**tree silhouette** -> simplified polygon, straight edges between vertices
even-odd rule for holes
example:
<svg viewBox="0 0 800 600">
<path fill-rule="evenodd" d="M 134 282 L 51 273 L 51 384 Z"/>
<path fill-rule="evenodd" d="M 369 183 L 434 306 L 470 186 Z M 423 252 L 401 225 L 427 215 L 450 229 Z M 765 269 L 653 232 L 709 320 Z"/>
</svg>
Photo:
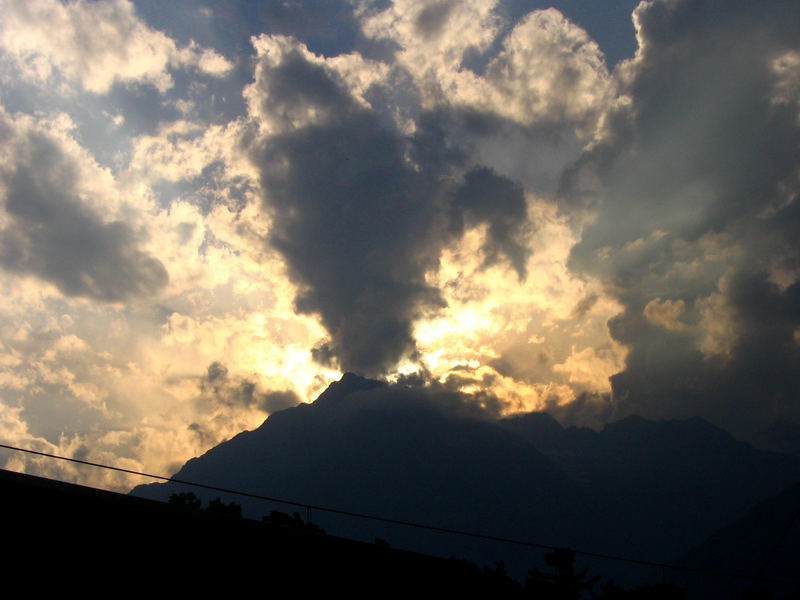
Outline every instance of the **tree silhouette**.
<svg viewBox="0 0 800 600">
<path fill-rule="evenodd" d="M 169 502 L 171 504 L 185 506 L 189 508 L 197 509 L 201 507 L 202 501 L 198 498 L 197 498 L 193 492 L 184 492 L 182 493 L 174 493 L 170 495 Z"/>
<path fill-rule="evenodd" d="M 304 521 L 298 512 L 294 512 L 292 516 L 280 511 L 272 510 L 268 516 L 263 516 L 261 521 L 274 525 L 307 530 L 312 532 L 324 534 L 325 530 L 313 523 Z"/>
<path fill-rule="evenodd" d="M 234 502 L 225 505 L 219 497 L 210 501 L 207 510 L 213 512 L 231 515 L 241 517 L 242 513 L 241 505 Z"/>
<path fill-rule="evenodd" d="M 600 578 L 596 577 L 587 579 L 588 568 L 576 573 L 574 565 L 575 553 L 569 549 L 556 549 L 551 552 L 545 553 L 544 560 L 552 570 L 551 572 L 544 572 L 538 569 L 533 569 L 528 572 L 525 583 L 525 590 L 534 597 L 549 600 L 578 600 L 584 597 L 584 592 L 589 593 Z"/>
<path fill-rule="evenodd" d="M 506 569 L 504 561 L 500 560 L 495 562 L 494 568 L 484 566 L 483 571 L 483 576 L 485 584 L 489 590 L 493 590 L 496 592 L 502 592 L 504 596 L 511 597 L 520 595 L 521 587 L 519 583 L 511 579 Z"/>
</svg>

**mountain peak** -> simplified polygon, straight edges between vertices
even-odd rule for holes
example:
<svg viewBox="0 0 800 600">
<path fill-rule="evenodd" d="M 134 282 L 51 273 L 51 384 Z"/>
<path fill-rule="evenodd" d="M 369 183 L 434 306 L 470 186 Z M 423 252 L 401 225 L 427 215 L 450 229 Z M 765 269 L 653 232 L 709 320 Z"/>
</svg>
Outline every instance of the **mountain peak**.
<svg viewBox="0 0 800 600">
<path fill-rule="evenodd" d="M 377 388 L 386 386 L 385 382 L 365 378 L 351 372 L 346 372 L 339 381 L 332 382 L 317 398 L 313 403 L 316 406 L 326 406 L 338 404 L 345 400 L 350 395 L 357 392 L 371 390 Z"/>
<path fill-rule="evenodd" d="M 796 458 L 761 452 L 727 438 L 704 420 L 663 421 L 629 418 L 607 427 L 603 432 L 563 426 L 546 414 L 521 415 L 496 422 L 475 419 L 442 403 L 452 396 L 435 397 L 435 391 L 407 388 L 348 373 L 329 385 L 314 403 L 276 412 L 256 431 L 241 434 L 184 465 L 176 478 L 269 497 L 457 529 L 487 531 L 499 536 L 546 540 L 552 545 L 594 548 L 606 553 L 643 555 L 660 561 L 687 552 L 720 527 L 742 515 L 749 508 L 800 478 L 800 462 Z M 406 539 L 407 548 L 451 555 L 454 544 L 371 522 L 355 521 L 331 514 L 319 514 L 321 526 L 341 537 Z M 136 487 L 134 495 L 164 499 L 184 489 L 177 482 Z M 255 498 L 225 497 L 242 505 L 246 515 L 265 514 L 269 508 Z M 531 557 L 527 549 L 517 554 L 509 550 L 507 564 L 522 573 Z M 497 545 L 473 549 L 481 563 L 497 559 Z M 203 491 L 205 501 L 213 497 L 210 491 Z"/>
</svg>

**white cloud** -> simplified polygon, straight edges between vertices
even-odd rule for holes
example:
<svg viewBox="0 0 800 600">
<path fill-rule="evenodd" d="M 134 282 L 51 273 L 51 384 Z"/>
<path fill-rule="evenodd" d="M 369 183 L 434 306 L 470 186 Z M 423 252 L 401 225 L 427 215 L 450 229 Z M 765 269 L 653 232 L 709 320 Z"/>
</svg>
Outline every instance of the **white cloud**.
<svg viewBox="0 0 800 600">
<path fill-rule="evenodd" d="M 613 95 L 613 87 L 600 49 L 584 30 L 570 22 L 554 9 L 534 11 L 518 22 L 503 40 L 499 51 L 492 57 L 490 46 L 501 32 L 501 21 L 494 11 L 494 3 L 478 1 L 429 3 L 411 0 L 394 3 L 385 10 L 363 20 L 365 34 L 377 39 L 388 38 L 398 44 L 397 62 L 412 75 L 425 107 L 451 105 L 492 112 L 525 126 L 546 123 L 559 123 L 574 126 L 585 136 L 590 135 L 602 111 Z M 488 64 L 483 73 L 477 74 L 466 67 L 470 54 L 478 56 L 488 52 Z M 426 19 L 437 23 L 436 27 L 424 26 Z"/>
<path fill-rule="evenodd" d="M 22 73 L 27 77 L 44 84 L 50 77 L 53 69 L 57 69 L 69 79 L 80 81 L 84 89 L 99 94 L 108 92 L 114 83 L 149 83 L 163 93 L 174 84 L 168 69 L 176 67 L 191 67 L 214 76 L 225 74 L 232 66 L 226 59 L 212 50 L 201 48 L 195 44 L 179 49 L 173 40 L 162 32 L 154 30 L 136 16 L 134 5 L 128 0 L 103 0 L 95 2 L 80 0 L 63 3 L 58 0 L 30 0 L 23 2 L 4 0 L 0 4 L 0 44 L 6 52 L 16 57 Z"/>
<path fill-rule="evenodd" d="M 491 108 L 500 114 L 521 123 L 553 122 L 577 125 L 586 129 L 585 134 L 592 134 L 594 124 L 612 96 L 613 90 L 602 53 L 597 45 L 584 30 L 568 21 L 553 8 L 531 13 L 516 25 L 511 33 L 503 42 L 503 49 L 488 65 L 485 76 L 486 89 L 477 91 L 489 92 Z"/>
<path fill-rule="evenodd" d="M 498 33 L 501 23 L 493 11 L 495 2 L 479 0 L 429 2 L 424 0 L 397 0 L 380 12 L 363 16 L 362 25 L 365 35 L 377 39 L 389 39 L 400 46 L 399 60 L 403 66 L 413 73 L 424 95 L 439 101 L 456 87 L 462 62 L 468 50 L 479 53 L 486 50 Z"/>
<path fill-rule="evenodd" d="M 191 179 L 200 176 L 204 169 L 216 162 L 221 163 L 227 170 L 226 177 L 249 176 L 253 175 L 246 160 L 236 154 L 237 141 L 242 132 L 242 122 L 233 121 L 224 125 L 211 125 L 183 120 L 169 122 L 161 123 L 156 134 L 139 136 L 133 140 L 133 150 L 125 177 L 138 182 L 155 182 L 161 179 L 174 182 L 184 179 Z"/>
</svg>

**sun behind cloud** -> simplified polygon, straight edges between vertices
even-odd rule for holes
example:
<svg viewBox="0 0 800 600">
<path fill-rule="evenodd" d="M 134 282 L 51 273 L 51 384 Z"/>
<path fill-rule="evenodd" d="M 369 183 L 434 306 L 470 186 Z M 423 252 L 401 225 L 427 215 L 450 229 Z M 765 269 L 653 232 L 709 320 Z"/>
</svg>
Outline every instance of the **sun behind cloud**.
<svg viewBox="0 0 800 600">
<path fill-rule="evenodd" d="M 310 401 L 346 371 L 458 391 L 496 414 L 548 409 L 566 423 L 593 426 L 633 413 L 655 418 L 701 415 L 749 440 L 763 440 L 798 423 L 798 228 L 800 105 L 796 4 L 783 2 L 734 2 L 723 12 L 711 1 L 642 1 L 632 16 L 639 51 L 614 66 L 588 31 L 603 31 L 566 18 L 582 11 L 562 2 L 525 13 L 502 2 L 263 2 L 256 14 L 244 3 L 99 1 L 0 0 L 0 425 L 7 442 L 163 473 L 291 404 Z M 7 465 L 123 489 L 131 481 L 3 454 Z"/>
</svg>

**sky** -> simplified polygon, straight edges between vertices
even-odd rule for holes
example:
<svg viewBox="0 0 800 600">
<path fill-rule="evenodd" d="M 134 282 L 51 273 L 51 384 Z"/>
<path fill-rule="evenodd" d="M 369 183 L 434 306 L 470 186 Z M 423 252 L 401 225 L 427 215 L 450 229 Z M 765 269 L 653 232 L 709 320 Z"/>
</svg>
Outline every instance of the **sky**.
<svg viewBox="0 0 800 600">
<path fill-rule="evenodd" d="M 163 475 L 242 430 L 255 428 L 272 412 L 311 400 L 346 371 L 407 384 L 444 386 L 498 416 L 545 409 L 565 424 L 596 427 L 634 413 L 658 420 L 699 415 L 755 445 L 800 453 L 800 42 L 800 3 L 774 0 L 531 1 L 515 0 L 331 0 L 261 1 L 0 0 L 0 436 L 4 443 Z M 135 483 L 125 476 L 3 451 L 0 465 L 117 490 Z"/>
</svg>

